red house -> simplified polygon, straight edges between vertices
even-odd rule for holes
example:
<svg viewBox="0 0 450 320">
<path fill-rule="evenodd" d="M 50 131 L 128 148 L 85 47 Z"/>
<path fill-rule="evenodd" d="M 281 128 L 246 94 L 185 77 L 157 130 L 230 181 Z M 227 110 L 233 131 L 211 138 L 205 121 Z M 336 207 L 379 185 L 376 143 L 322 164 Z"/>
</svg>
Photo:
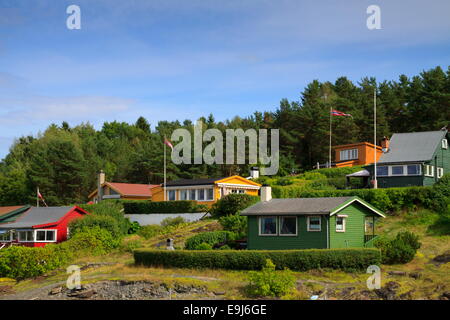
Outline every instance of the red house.
<svg viewBox="0 0 450 320">
<path fill-rule="evenodd" d="M 71 207 L 32 207 L 20 215 L 14 222 L 0 223 L 0 248 L 15 244 L 32 247 L 42 247 L 49 243 L 58 243 L 67 240 L 69 231 L 68 226 L 69 222 L 75 219 L 80 218 L 89 213 L 77 206 Z"/>
</svg>

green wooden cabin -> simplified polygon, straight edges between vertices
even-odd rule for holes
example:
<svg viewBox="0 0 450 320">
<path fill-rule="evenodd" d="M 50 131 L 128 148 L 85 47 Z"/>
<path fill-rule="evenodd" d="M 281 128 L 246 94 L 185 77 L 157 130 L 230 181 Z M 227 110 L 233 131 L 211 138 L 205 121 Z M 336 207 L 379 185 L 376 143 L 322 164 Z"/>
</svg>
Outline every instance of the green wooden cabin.
<svg viewBox="0 0 450 320">
<path fill-rule="evenodd" d="M 375 231 L 376 220 L 381 217 L 385 217 L 383 213 L 358 197 L 303 198 L 273 199 L 262 201 L 244 210 L 241 215 L 248 216 L 248 229 L 247 248 L 251 250 L 270 250 L 326 248 L 352 248 L 373 247 L 373 241 L 376 236 Z"/>
<path fill-rule="evenodd" d="M 436 182 L 446 173 L 450 172 L 450 159 L 449 134 L 447 130 L 441 130 L 439 131 L 403 133 L 397 133 L 393 135 L 387 149 L 380 158 L 377 163 L 377 183 L 379 188 L 418 186 L 427 186 L 432 185 Z M 371 181 L 374 179 L 374 164 L 365 167 L 369 173 Z"/>
</svg>

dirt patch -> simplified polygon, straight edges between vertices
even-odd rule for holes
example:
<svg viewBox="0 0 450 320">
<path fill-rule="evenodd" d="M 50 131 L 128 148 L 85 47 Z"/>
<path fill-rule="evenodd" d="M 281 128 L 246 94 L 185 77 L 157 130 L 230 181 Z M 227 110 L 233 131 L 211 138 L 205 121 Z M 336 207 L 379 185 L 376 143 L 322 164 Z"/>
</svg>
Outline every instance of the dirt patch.
<svg viewBox="0 0 450 320">
<path fill-rule="evenodd" d="M 0 295 L 2 295 L 11 294 L 15 292 L 13 288 L 14 287 L 10 285 L 6 285 L 4 286 L 0 286 Z"/>
</svg>

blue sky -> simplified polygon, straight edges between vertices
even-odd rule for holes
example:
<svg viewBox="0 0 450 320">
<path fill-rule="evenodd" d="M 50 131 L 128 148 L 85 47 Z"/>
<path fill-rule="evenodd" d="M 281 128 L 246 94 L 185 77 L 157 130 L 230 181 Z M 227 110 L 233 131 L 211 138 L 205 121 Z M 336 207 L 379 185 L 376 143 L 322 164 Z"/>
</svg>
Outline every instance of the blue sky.
<svg viewBox="0 0 450 320">
<path fill-rule="evenodd" d="M 319 0 L 225 0 L 121 0 L 56 0 L 50 1 L 0 0 L 0 159 L 4 157 L 15 138 L 43 131 L 51 123 L 69 122 L 72 126 L 87 121 L 99 128 L 104 121 L 122 121 L 133 122 L 141 115 L 147 118 L 154 127 L 159 120 L 194 119 L 212 112 L 217 120 L 250 115 L 256 110 L 275 110 L 282 98 L 297 100 L 307 83 L 315 79 L 333 81 L 341 75 L 357 81 L 366 76 L 374 76 L 379 80 L 396 80 L 399 74 L 413 75 L 438 65 L 447 68 L 450 60 L 450 2 L 446 0 Z M 81 7 L 81 30 L 69 30 L 66 26 L 66 8 L 73 3 Z M 367 6 L 375 4 L 381 7 L 381 30 L 367 30 Z"/>
</svg>

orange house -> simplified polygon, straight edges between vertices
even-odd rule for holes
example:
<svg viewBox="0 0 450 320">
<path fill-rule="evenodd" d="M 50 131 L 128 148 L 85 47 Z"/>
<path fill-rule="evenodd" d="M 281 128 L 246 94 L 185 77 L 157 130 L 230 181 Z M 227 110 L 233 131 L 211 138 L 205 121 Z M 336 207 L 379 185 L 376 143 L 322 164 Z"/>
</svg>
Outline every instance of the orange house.
<svg viewBox="0 0 450 320">
<path fill-rule="evenodd" d="M 210 206 L 226 195 L 232 193 L 247 194 L 257 196 L 261 185 L 251 180 L 236 175 L 231 177 L 219 178 L 191 179 L 184 179 L 167 182 L 166 187 L 166 198 L 164 198 L 164 190 L 163 185 L 156 187 L 152 189 L 152 201 L 160 201 L 189 200 L 193 200 L 200 204 L 204 204 Z"/>
<path fill-rule="evenodd" d="M 360 142 L 362 143 L 357 143 L 337 146 L 333 147 L 335 154 L 335 167 L 349 167 L 361 165 L 365 165 L 373 163 L 374 159 L 375 145 L 367 142 Z M 382 146 L 376 146 L 376 160 L 378 160 L 383 153 Z"/>
</svg>

